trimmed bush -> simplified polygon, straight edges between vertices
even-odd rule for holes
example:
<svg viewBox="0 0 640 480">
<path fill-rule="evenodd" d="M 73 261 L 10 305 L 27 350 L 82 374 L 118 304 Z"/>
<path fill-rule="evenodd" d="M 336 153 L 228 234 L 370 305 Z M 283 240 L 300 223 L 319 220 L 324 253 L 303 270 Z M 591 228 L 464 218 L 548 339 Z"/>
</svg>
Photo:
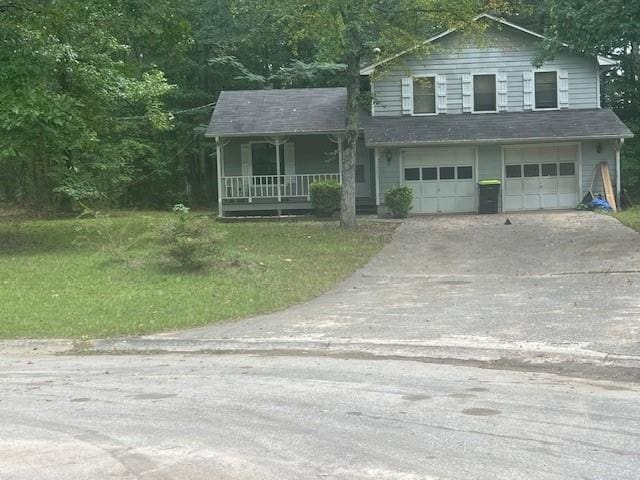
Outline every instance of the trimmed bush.
<svg viewBox="0 0 640 480">
<path fill-rule="evenodd" d="M 412 206 L 413 196 L 413 190 L 409 187 L 405 186 L 401 187 L 395 187 L 389 190 L 385 194 L 385 198 L 384 203 L 390 210 L 394 218 L 406 218 Z"/>
<path fill-rule="evenodd" d="M 311 202 L 314 213 L 321 217 L 330 217 L 340 208 L 341 194 L 341 185 L 335 180 L 316 181 L 310 185 L 310 190 Z"/>
</svg>

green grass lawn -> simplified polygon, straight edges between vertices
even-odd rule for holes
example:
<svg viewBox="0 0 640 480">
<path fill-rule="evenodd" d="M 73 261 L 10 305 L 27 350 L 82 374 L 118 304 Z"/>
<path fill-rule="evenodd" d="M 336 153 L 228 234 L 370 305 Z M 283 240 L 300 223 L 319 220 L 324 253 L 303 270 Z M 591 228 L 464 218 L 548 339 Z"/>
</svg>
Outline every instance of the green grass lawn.
<svg viewBox="0 0 640 480">
<path fill-rule="evenodd" d="M 615 213 L 614 215 L 620 222 L 630 227 L 637 231 L 640 231 L 640 207 L 634 207 Z"/>
<path fill-rule="evenodd" d="M 105 235 L 104 221 L 94 219 L 72 220 L 27 220 L 19 222 L 0 221 L 0 338 L 88 338 L 142 334 L 195 326 L 272 311 L 309 299 L 325 291 L 365 263 L 389 238 L 395 227 L 390 224 L 368 223 L 353 231 L 344 231 L 329 222 L 286 222 L 222 223 L 211 220 L 211 228 L 223 235 L 211 265 L 198 272 L 186 272 L 167 269 L 158 262 L 162 246 L 149 232 L 155 232 L 172 214 L 146 213 L 123 213 L 110 218 L 109 235 Z M 140 239 L 127 254 L 128 262 L 117 262 L 105 247 L 115 244 L 128 244 L 128 238 Z M 105 240 L 110 235 L 117 240 Z"/>
</svg>

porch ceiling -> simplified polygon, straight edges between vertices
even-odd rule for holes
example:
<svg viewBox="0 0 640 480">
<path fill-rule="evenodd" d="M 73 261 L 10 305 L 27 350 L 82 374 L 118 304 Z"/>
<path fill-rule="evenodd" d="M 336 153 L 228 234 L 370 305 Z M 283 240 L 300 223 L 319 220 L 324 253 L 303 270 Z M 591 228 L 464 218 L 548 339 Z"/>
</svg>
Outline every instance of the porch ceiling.
<svg viewBox="0 0 640 480">
<path fill-rule="evenodd" d="M 369 147 L 382 146 L 402 146 L 456 143 L 476 143 L 532 141 L 573 140 L 593 138 L 628 138 L 634 135 L 610 109 L 585 109 L 581 110 L 567 110 L 479 114 L 440 115 L 424 117 L 364 117 L 365 144 Z"/>
<path fill-rule="evenodd" d="M 345 88 L 309 88 L 303 89 L 225 91 L 220 94 L 206 134 L 207 137 L 270 136 L 304 134 L 338 133 L 344 131 L 345 125 L 347 92 Z"/>
</svg>

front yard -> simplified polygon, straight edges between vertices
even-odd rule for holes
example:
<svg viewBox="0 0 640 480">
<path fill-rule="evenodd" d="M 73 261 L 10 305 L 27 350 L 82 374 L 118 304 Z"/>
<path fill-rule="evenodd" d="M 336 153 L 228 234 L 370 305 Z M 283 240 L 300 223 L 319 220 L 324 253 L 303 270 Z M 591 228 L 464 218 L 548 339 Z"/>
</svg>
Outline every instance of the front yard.
<svg viewBox="0 0 640 480">
<path fill-rule="evenodd" d="M 152 233 L 173 214 L 145 213 L 121 213 L 105 222 L 98 219 L 0 221 L 0 338 L 32 338 L 53 337 L 80 338 L 143 334 L 195 326 L 272 311 L 309 299 L 325 291 L 363 264 L 384 245 L 395 228 L 392 224 L 367 223 L 353 231 L 344 231 L 329 222 L 221 223 L 211 220 L 211 228 L 222 235 L 214 252 L 212 263 L 199 271 L 181 271 L 164 267 L 157 261 L 163 247 Z M 113 255 L 126 249 L 126 260 Z"/>
<path fill-rule="evenodd" d="M 614 216 L 622 223 L 631 228 L 637 231 L 640 231 L 640 207 L 636 206 L 616 213 Z"/>
</svg>

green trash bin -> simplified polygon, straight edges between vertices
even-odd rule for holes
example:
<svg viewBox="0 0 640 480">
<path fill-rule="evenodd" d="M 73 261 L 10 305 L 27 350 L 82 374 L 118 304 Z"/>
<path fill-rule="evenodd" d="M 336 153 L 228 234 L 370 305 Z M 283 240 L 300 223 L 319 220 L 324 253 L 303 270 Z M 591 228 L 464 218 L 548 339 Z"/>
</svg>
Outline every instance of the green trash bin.
<svg viewBox="0 0 640 480">
<path fill-rule="evenodd" d="M 489 180 L 483 180 L 479 181 L 479 206 L 478 213 L 485 214 L 494 214 L 498 213 L 500 193 L 501 181 L 496 179 L 491 179 Z"/>
</svg>

